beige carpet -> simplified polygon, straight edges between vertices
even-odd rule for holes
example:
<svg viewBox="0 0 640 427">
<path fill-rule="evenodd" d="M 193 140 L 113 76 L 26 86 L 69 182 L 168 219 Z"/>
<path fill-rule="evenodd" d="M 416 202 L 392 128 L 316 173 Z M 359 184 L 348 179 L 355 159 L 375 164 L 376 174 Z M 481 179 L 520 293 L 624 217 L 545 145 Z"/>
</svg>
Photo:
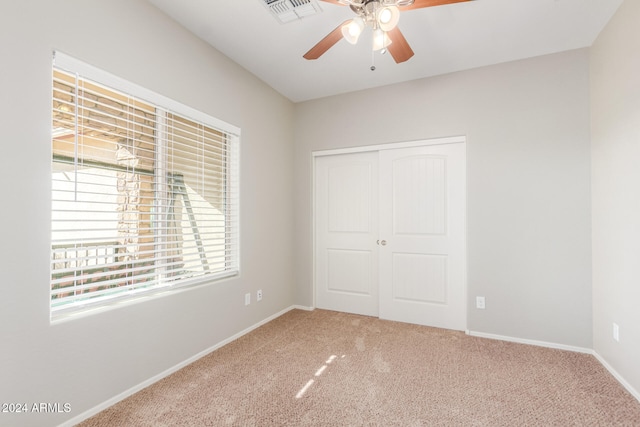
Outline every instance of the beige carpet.
<svg viewBox="0 0 640 427">
<path fill-rule="evenodd" d="M 463 333 L 381 320 L 369 317 L 319 310 L 308 312 L 294 310 L 115 405 L 81 424 L 85 426 L 430 426 L 640 426 L 640 404 L 590 355 L 467 336 Z"/>
</svg>

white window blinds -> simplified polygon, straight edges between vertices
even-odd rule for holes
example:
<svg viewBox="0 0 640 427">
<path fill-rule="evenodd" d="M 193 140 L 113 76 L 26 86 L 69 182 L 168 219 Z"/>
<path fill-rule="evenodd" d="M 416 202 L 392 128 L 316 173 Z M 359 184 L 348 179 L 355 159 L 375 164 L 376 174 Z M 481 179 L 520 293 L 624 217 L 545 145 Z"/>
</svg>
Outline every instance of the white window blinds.
<svg viewBox="0 0 640 427">
<path fill-rule="evenodd" d="M 178 285 L 185 285 L 236 274 L 239 270 L 238 223 L 239 132 L 231 126 L 89 67 L 66 57 L 56 56 L 53 73 L 52 136 L 52 212 L 51 301 L 52 317 L 162 288 Z M 77 68 L 99 77 L 87 76 L 72 68 Z"/>
</svg>

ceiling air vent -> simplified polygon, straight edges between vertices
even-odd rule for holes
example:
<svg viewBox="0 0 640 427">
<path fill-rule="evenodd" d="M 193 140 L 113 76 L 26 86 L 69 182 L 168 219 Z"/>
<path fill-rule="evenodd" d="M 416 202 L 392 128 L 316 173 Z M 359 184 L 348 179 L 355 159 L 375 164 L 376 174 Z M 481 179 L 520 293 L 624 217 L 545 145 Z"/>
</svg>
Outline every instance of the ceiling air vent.
<svg viewBox="0 0 640 427">
<path fill-rule="evenodd" d="M 321 12 L 320 6 L 317 4 L 316 0 L 262 0 L 265 5 L 276 19 L 281 23 L 287 23 L 314 14 Z"/>
</svg>

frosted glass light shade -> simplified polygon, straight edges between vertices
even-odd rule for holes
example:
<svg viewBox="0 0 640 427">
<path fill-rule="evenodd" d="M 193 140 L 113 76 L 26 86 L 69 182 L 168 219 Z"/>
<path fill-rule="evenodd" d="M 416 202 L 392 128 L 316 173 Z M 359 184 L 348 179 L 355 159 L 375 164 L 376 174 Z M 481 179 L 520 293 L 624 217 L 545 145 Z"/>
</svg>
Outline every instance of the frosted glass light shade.
<svg viewBox="0 0 640 427">
<path fill-rule="evenodd" d="M 364 28 L 364 22 L 361 17 L 356 17 L 342 27 L 341 31 L 343 36 L 348 42 L 352 44 L 356 44 L 361 33 Z"/>
<path fill-rule="evenodd" d="M 393 6 L 384 6 L 377 10 L 376 15 L 376 19 L 378 26 L 382 31 L 389 31 L 396 27 L 398 23 L 400 14 L 398 7 L 391 5 Z"/>
<path fill-rule="evenodd" d="M 373 50 L 376 51 L 383 49 L 390 45 L 392 41 L 386 33 L 379 28 L 373 31 Z"/>
</svg>

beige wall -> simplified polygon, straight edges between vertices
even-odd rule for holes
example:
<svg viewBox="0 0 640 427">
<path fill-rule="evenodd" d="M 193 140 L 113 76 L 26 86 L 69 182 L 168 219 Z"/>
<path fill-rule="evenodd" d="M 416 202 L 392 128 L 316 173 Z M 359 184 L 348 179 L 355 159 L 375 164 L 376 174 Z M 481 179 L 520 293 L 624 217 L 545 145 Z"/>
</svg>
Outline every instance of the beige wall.
<svg viewBox="0 0 640 427">
<path fill-rule="evenodd" d="M 578 50 L 296 104 L 295 118 L 296 164 L 296 302 L 305 305 L 312 305 L 311 174 L 311 152 L 320 150 L 460 135 L 467 137 L 468 329 L 478 332 L 591 349 L 590 188 L 588 50 Z M 486 296 L 486 310 L 476 310 L 474 302 L 477 295 Z"/>
<path fill-rule="evenodd" d="M 0 179 L 4 184 L 0 216 L 3 226 L 0 248 L 0 323 L 3 327 L 0 343 L 0 402 L 70 402 L 72 413 L 0 415 L 0 425 L 55 426 L 140 384 L 293 304 L 292 245 L 293 104 L 249 73 L 187 32 L 144 0 L 31 0 L 5 2 L 0 7 L 0 118 L 2 131 L 0 165 Z M 52 53 L 55 49 L 239 127 L 242 131 L 241 150 L 241 217 L 242 271 L 240 277 L 52 326 L 49 322 L 48 295 L 49 277 L 51 146 L 50 138 Z M 244 293 L 253 292 L 254 302 L 245 308 Z M 255 290 L 262 289 L 265 297 L 259 304 L 255 302 Z"/>
<path fill-rule="evenodd" d="M 640 1 L 626 0 L 595 42 L 591 50 L 591 101 L 593 216 L 593 313 L 594 349 L 635 391 L 636 398 L 640 399 L 640 164 L 640 23 Z M 614 321 L 620 327 L 620 342 L 613 341 L 612 332 Z"/>
</svg>

